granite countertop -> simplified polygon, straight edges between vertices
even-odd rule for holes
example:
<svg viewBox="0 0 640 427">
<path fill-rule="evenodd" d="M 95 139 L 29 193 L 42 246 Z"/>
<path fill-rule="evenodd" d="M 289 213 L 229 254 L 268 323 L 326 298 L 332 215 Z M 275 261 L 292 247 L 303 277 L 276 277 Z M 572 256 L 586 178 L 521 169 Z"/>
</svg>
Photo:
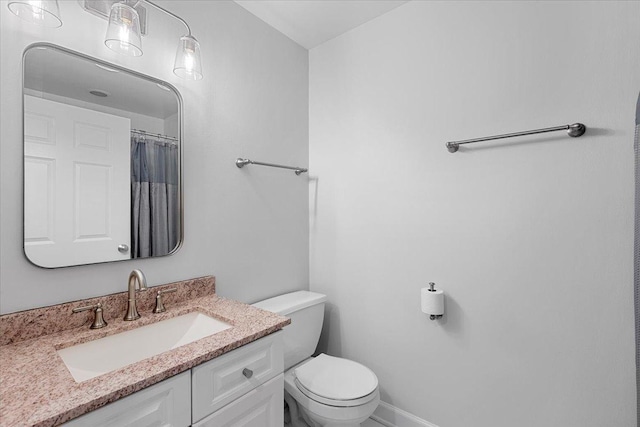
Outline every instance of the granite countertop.
<svg viewBox="0 0 640 427">
<path fill-rule="evenodd" d="M 0 324 L 3 340 L 0 347 L 0 426 L 56 426 L 112 402 L 281 329 L 289 323 L 291 319 L 235 301 L 219 297 L 214 292 L 213 277 L 198 279 L 205 283 L 199 292 L 182 290 L 180 282 L 150 289 L 178 287 L 179 292 L 165 295 L 166 313 L 152 314 L 150 308 L 151 297 L 155 297 L 155 292 L 145 292 L 146 301 L 138 307 L 143 318 L 130 322 L 124 322 L 114 309 L 107 315 L 108 326 L 93 331 L 88 328 L 92 315 L 86 315 L 81 326 L 59 331 L 65 323 L 63 316 L 72 319 L 69 308 L 101 300 L 100 298 L 65 304 L 58 310 L 51 308 L 31 310 L 27 312 L 0 316 Z M 76 382 L 59 356 L 57 350 L 188 313 L 197 311 L 230 323 L 233 327 L 210 336 L 80 383 Z M 121 300 L 127 296 L 123 293 L 105 297 L 111 300 L 113 306 L 122 306 Z M 32 332 L 44 324 L 58 325 L 52 331 Z M 29 333 L 16 333 L 19 328 Z"/>
</svg>

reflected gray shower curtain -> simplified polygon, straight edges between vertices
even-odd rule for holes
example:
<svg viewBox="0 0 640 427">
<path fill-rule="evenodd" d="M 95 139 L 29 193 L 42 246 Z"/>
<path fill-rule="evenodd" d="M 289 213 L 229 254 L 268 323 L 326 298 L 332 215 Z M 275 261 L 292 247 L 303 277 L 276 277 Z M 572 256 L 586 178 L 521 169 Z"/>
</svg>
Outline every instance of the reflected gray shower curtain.
<svg viewBox="0 0 640 427">
<path fill-rule="evenodd" d="M 639 95 L 636 108 L 634 151 L 635 149 L 635 209 L 634 264 L 634 284 L 635 318 L 636 344 L 636 374 L 637 396 L 637 425 L 640 427 L 640 93 Z"/>
<path fill-rule="evenodd" d="M 179 239 L 178 161 L 178 145 L 163 141 L 147 136 L 131 135 L 131 189 L 132 221 L 131 234 L 132 258 L 167 255 L 176 247 Z"/>
</svg>

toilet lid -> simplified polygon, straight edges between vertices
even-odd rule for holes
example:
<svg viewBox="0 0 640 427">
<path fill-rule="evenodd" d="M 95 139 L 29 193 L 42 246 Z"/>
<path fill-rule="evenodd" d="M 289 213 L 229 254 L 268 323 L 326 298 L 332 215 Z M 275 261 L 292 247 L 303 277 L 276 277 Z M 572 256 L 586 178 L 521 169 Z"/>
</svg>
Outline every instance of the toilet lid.
<svg viewBox="0 0 640 427">
<path fill-rule="evenodd" d="M 358 399 L 373 393 L 378 385 L 378 380 L 375 374 L 368 368 L 356 362 L 346 359 L 321 354 L 293 371 L 298 381 L 305 389 L 312 393 L 323 398 L 342 401 Z"/>
</svg>

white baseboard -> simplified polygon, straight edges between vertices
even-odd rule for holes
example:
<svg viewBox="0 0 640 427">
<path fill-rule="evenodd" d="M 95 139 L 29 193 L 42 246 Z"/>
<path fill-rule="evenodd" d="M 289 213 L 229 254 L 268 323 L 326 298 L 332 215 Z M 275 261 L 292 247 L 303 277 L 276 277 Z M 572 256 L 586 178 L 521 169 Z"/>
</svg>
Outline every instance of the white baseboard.
<svg viewBox="0 0 640 427">
<path fill-rule="evenodd" d="M 426 421 L 383 401 L 382 400 L 374 413 L 370 418 L 387 427 L 439 427 L 436 425 Z"/>
</svg>

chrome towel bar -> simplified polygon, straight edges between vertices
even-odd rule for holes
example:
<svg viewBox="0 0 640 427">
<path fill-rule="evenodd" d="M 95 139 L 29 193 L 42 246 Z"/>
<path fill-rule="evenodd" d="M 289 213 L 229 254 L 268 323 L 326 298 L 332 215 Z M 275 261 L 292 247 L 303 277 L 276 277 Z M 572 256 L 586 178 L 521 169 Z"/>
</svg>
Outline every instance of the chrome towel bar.
<svg viewBox="0 0 640 427">
<path fill-rule="evenodd" d="M 235 163 L 238 168 L 241 168 L 248 164 L 264 166 L 294 170 L 295 174 L 300 175 L 301 173 L 305 173 L 309 170 L 305 168 L 288 166 L 275 164 L 261 162 L 249 160 L 250 159 L 237 158 Z"/>
<path fill-rule="evenodd" d="M 508 138 L 557 131 L 566 130 L 569 136 L 574 137 L 578 137 L 584 134 L 586 130 L 586 126 L 581 123 L 576 123 L 569 125 L 565 125 L 541 129 L 532 130 L 512 133 L 500 135 L 490 136 L 472 139 L 457 141 L 447 142 L 446 146 L 449 152 L 454 153 L 458 151 L 460 145 L 492 140 Z"/>
</svg>

